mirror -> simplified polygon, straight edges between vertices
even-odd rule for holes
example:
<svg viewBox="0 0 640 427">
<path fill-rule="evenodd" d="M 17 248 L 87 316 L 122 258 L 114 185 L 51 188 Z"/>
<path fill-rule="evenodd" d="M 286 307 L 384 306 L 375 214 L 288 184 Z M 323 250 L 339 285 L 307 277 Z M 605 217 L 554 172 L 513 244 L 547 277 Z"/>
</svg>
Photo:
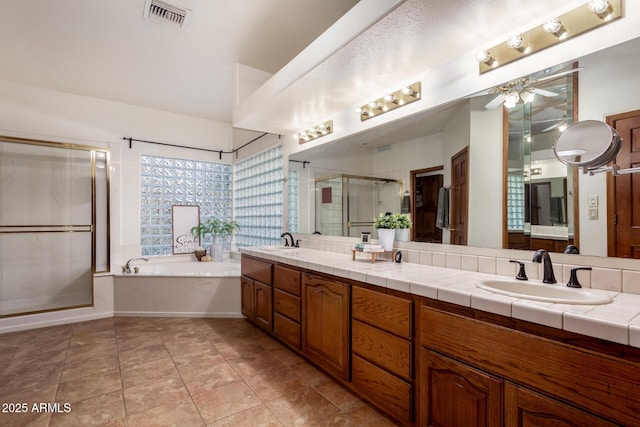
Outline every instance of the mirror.
<svg viewBox="0 0 640 427">
<path fill-rule="evenodd" d="M 538 73 L 503 86 L 500 90 L 504 93 L 504 86 L 517 95 L 515 104 L 507 106 L 508 99 L 503 102 L 508 109 L 508 122 L 507 161 L 505 165 L 507 205 L 505 209 L 506 225 L 504 247 L 512 249 L 544 249 L 551 252 L 564 252 L 567 247 L 576 243 L 574 209 L 574 196 L 577 192 L 573 171 L 555 157 L 553 149 L 558 136 L 576 119 L 575 108 L 577 96 L 573 89 L 577 84 L 578 69 L 570 65 L 553 67 L 548 74 Z M 495 99 L 488 104 L 495 106 Z"/>
<path fill-rule="evenodd" d="M 503 248 L 502 231 L 504 218 L 502 193 L 504 173 L 497 165 L 503 157 L 502 108 L 484 109 L 495 96 L 486 92 L 482 95 L 476 95 L 357 134 L 293 154 L 289 160 L 310 161 L 303 169 L 303 163 L 289 162 L 289 169 L 299 172 L 299 233 L 312 233 L 315 222 L 313 209 L 315 196 L 313 192 L 315 178 L 343 173 L 374 176 L 403 181 L 403 190 L 410 190 L 411 171 L 442 167 L 433 174 L 442 174 L 445 187 L 451 183 L 451 157 L 466 146 L 470 147 L 469 219 L 469 246 L 489 248 Z M 582 68 L 579 72 L 579 120 L 604 120 L 609 113 L 640 110 L 640 104 L 634 89 L 640 85 L 640 73 L 634 70 L 640 69 L 640 39 L 635 39 L 590 55 L 576 59 Z M 579 249 L 582 255 L 607 256 L 607 186 L 604 174 L 593 176 L 576 172 L 579 189 L 575 205 L 576 228 L 580 231 Z M 565 184 L 567 189 L 567 200 L 554 200 L 554 222 L 569 221 L 573 174 L 566 174 L 567 182 L 549 181 L 549 187 L 564 189 L 553 197 L 564 197 Z M 587 210 L 588 196 L 597 196 L 599 213 L 595 219 L 590 218 Z M 442 233 L 442 243 L 449 243 L 449 232 L 445 228 Z M 551 138 L 548 154 L 554 157 L 552 146 L 556 138 Z M 524 205 L 521 218 L 524 223 Z"/>
<path fill-rule="evenodd" d="M 559 136 L 554 145 L 554 152 L 558 160 L 567 165 L 575 167 L 582 167 L 592 169 L 602 167 L 615 159 L 622 146 L 620 137 L 615 129 L 603 122 L 592 120 L 581 121 L 570 126 Z"/>
</svg>

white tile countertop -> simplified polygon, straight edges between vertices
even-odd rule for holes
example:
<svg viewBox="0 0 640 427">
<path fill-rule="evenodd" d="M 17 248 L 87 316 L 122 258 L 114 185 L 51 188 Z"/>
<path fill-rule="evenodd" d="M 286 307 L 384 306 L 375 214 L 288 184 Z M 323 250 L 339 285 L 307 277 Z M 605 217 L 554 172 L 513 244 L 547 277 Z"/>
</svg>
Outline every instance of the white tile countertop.
<svg viewBox="0 0 640 427">
<path fill-rule="evenodd" d="M 411 263 L 398 263 L 378 260 L 375 264 L 364 258 L 353 260 L 351 254 L 337 253 L 304 248 L 285 251 L 268 251 L 253 247 L 239 250 L 244 254 L 298 267 L 401 291 L 535 323 L 635 347 L 640 347 L 640 295 L 594 289 L 588 289 L 594 293 L 607 295 L 613 299 L 612 303 L 600 305 L 580 305 L 547 303 L 500 295 L 478 288 L 475 283 L 489 279 L 507 279 L 507 277 L 469 271 Z M 530 283 L 542 283 L 531 279 Z M 557 286 L 566 286 L 560 282 Z"/>
</svg>

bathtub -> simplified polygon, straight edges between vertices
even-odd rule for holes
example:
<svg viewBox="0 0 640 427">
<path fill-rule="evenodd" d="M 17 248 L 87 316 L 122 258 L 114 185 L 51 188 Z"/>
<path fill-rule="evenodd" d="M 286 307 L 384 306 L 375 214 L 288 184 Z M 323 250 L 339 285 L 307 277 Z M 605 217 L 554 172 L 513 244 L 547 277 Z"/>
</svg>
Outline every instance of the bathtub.
<svg viewBox="0 0 640 427">
<path fill-rule="evenodd" d="M 138 274 L 115 274 L 114 279 L 114 315 L 119 316 L 176 317 L 215 317 L 238 318 L 242 317 L 241 310 L 240 277 L 240 262 L 219 262 L 176 261 L 156 260 L 152 258 L 148 263 L 137 261 L 134 265 L 140 268 Z"/>
</svg>

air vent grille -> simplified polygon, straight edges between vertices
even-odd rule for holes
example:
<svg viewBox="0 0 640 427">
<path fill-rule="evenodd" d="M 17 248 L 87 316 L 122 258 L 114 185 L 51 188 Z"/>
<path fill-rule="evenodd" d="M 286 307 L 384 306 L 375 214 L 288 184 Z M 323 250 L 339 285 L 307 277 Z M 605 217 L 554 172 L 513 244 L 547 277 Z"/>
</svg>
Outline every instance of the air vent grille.
<svg viewBox="0 0 640 427">
<path fill-rule="evenodd" d="M 184 28 L 190 17 L 191 11 L 187 9 L 169 4 L 159 0 L 147 0 L 145 6 L 144 16 L 149 19 L 172 27 L 180 29 Z"/>
</svg>

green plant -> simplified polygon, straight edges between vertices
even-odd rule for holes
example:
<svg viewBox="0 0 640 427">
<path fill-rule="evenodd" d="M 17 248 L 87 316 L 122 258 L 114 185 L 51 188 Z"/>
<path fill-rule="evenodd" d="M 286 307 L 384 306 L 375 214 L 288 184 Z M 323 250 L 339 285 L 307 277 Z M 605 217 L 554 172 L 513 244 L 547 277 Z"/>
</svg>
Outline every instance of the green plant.
<svg viewBox="0 0 640 427">
<path fill-rule="evenodd" d="M 211 217 L 207 221 L 196 226 L 191 229 L 192 236 L 200 236 L 201 240 L 208 234 L 210 234 L 213 240 L 220 238 L 224 239 L 230 237 L 234 231 L 239 230 L 240 226 L 236 221 L 227 221 Z"/>
<path fill-rule="evenodd" d="M 403 229 L 407 229 L 412 227 L 412 222 L 407 214 L 395 213 L 397 214 L 393 214 L 396 220 L 397 226 L 394 228 Z"/>
<path fill-rule="evenodd" d="M 395 216 L 389 212 L 385 213 L 381 213 L 378 217 L 374 218 L 374 222 L 373 226 L 377 229 L 393 229 L 397 228 L 397 220 Z"/>
</svg>

